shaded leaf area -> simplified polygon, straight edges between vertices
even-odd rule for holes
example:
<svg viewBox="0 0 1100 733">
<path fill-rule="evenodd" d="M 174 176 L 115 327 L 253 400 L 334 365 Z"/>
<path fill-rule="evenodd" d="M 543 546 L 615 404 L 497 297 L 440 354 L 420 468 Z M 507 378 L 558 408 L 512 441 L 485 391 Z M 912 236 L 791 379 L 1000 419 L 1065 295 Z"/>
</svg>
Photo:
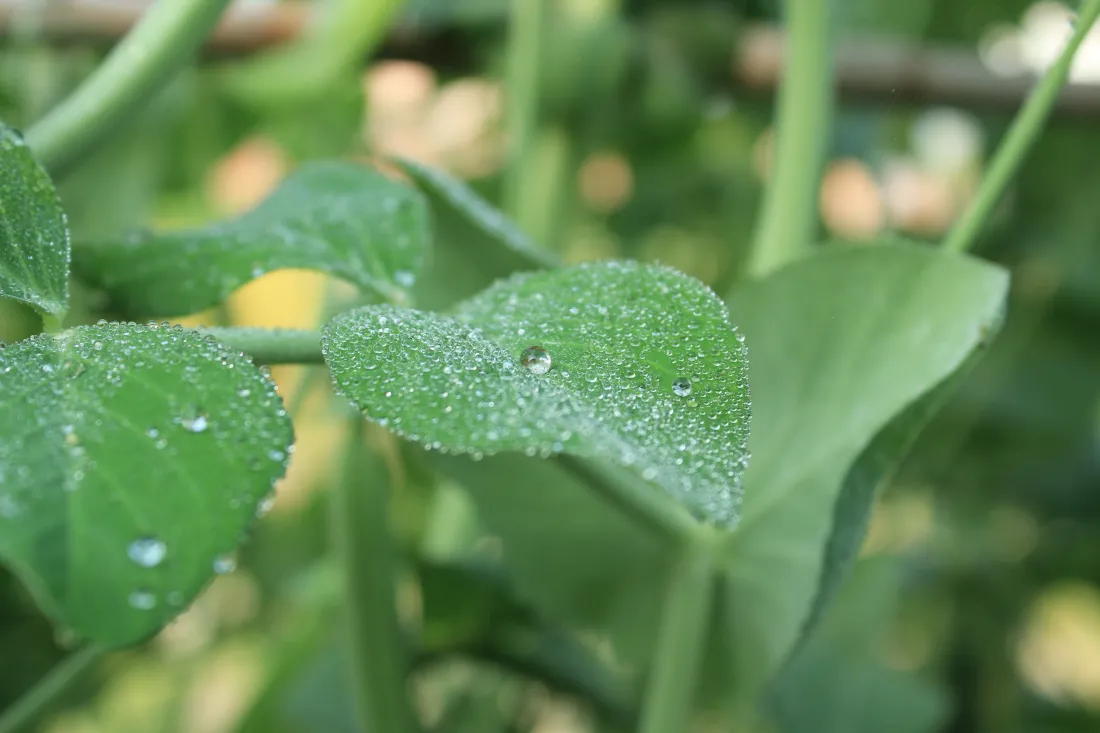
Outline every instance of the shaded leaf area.
<svg viewBox="0 0 1100 733">
<path fill-rule="evenodd" d="M 128 645 L 149 636 L 182 611 L 217 570 L 231 567 L 224 555 L 235 550 L 276 480 L 284 475 L 294 433 L 273 382 L 242 355 L 180 328 L 114 324 L 79 327 L 53 336 L 41 335 L 0 350 L 0 558 L 17 573 L 49 615 L 81 636 L 109 646 Z"/>
<path fill-rule="evenodd" d="M 244 284 L 276 269 L 297 268 L 321 271 L 399 301 L 418 278 L 431 237 L 426 202 L 417 190 L 390 180 L 374 170 L 350 163 L 323 162 L 304 165 L 292 174 L 258 207 L 237 219 L 190 231 L 134 235 L 128 238 L 84 243 L 74 251 L 74 269 L 78 276 L 107 293 L 114 307 L 127 314 L 165 318 L 195 312 L 219 303 Z"/>
<path fill-rule="evenodd" d="M 802 631 L 803 639 L 810 633 L 822 617 L 855 562 L 868 528 L 872 507 L 878 491 L 892 480 L 923 430 L 985 355 L 985 348 L 975 350 L 962 366 L 944 382 L 925 395 L 893 419 L 874 439 L 853 464 L 845 478 L 835 504 L 833 525 L 827 541 L 819 584 L 812 608 Z"/>
<path fill-rule="evenodd" d="M 56 191 L 47 173 L 38 163 L 18 132 L 0 123 L 0 295 L 20 300 L 60 320 L 68 308 L 68 280 L 70 257 L 70 241 L 65 217 Z"/>
<path fill-rule="evenodd" d="M 562 265 L 559 255 L 534 241 L 487 201 L 471 186 L 439 170 L 408 160 L 401 159 L 394 162 L 409 176 L 428 199 L 435 223 L 436 245 L 415 296 L 416 303 L 422 308 L 433 310 L 448 307 L 460 299 L 473 296 L 496 280 L 519 271 L 556 268 Z"/>
<path fill-rule="evenodd" d="M 616 658 L 631 668 L 644 664 L 651 647 L 667 576 L 673 561 L 673 542 L 634 522 L 632 518 L 604 501 L 555 462 L 542 461 L 513 453 L 473 461 L 463 456 L 438 456 L 437 464 L 467 489 L 477 508 L 478 518 L 489 535 L 500 538 L 504 562 L 518 595 L 547 616 L 582 629 L 608 635 L 614 646 Z"/>
<path fill-rule="evenodd" d="M 701 283 L 670 269 L 629 263 L 599 263 L 507 279 L 458 306 L 451 317 L 383 306 L 366 307 L 338 317 L 324 331 L 325 358 L 341 391 L 375 421 L 428 447 L 478 455 L 518 450 L 545 456 L 562 453 L 609 460 L 637 471 L 703 519 L 729 527 L 736 523 L 748 433 L 749 403 L 744 346 L 719 299 Z"/>
<path fill-rule="evenodd" d="M 764 704 L 779 733 L 876 733 L 887 730 L 899 733 L 929 733 L 940 730 L 948 715 L 948 700 L 941 689 L 918 675 L 889 668 L 880 657 L 881 644 L 900 589 L 898 571 L 890 559 L 877 558 L 861 563 L 844 586 L 820 627 L 782 672 L 769 692 Z"/>
<path fill-rule="evenodd" d="M 771 676 L 796 642 L 824 578 L 833 584 L 860 536 L 872 491 L 860 492 L 854 506 L 844 505 L 839 515 L 834 511 L 849 471 L 878 433 L 900 413 L 949 376 L 997 329 L 1008 283 L 1006 272 L 995 266 L 898 242 L 872 248 L 835 248 L 788 267 L 765 280 L 745 286 L 730 301 L 730 311 L 743 327 L 753 360 L 750 371 L 756 417 L 750 442 L 753 459 L 748 470 L 742 522 L 728 547 L 727 620 L 735 656 L 733 672 L 747 695 Z M 890 438 L 877 445 L 872 461 L 854 479 L 869 486 L 901 459 L 909 441 Z M 824 566 L 830 536 L 845 537 L 848 522 L 858 529 L 844 540 L 845 551 L 831 555 L 838 568 Z"/>
</svg>

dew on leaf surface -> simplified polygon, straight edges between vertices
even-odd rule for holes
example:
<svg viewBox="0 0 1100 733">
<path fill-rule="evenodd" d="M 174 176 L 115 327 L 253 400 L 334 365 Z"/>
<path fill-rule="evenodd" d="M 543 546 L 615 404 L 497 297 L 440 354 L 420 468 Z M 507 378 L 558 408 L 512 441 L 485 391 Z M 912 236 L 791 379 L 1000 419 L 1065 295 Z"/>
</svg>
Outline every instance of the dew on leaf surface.
<svg viewBox="0 0 1100 733">
<path fill-rule="evenodd" d="M 544 456 L 560 453 L 613 460 L 652 480 L 700 516 L 728 527 L 736 522 L 747 450 L 749 399 L 746 350 L 721 300 L 703 284 L 667 267 L 602 261 L 546 272 L 520 274 L 503 280 L 444 315 L 388 306 L 368 306 L 341 315 L 325 328 L 323 347 L 338 389 L 381 425 L 429 447 L 477 456 L 509 450 Z M 688 400 L 669 386 L 686 373 L 707 384 L 707 390 L 694 390 Z M 544 372 L 532 371 L 526 358 L 533 347 L 546 353 Z M 554 363 L 571 365 L 546 377 L 552 353 Z"/>
<path fill-rule="evenodd" d="M 127 546 L 127 555 L 132 562 L 144 568 L 152 568 L 158 566 L 164 559 L 167 553 L 167 547 L 165 543 L 156 537 L 147 536 L 136 539 Z"/>
<path fill-rule="evenodd" d="M 548 351 L 539 346 L 529 346 L 521 353 L 521 364 L 525 368 L 532 374 L 537 375 L 543 375 L 550 371 L 552 364 L 552 358 Z"/>
<path fill-rule="evenodd" d="M 155 594 L 148 590 L 143 589 L 139 589 L 131 592 L 128 597 L 128 603 L 133 609 L 146 611 L 154 609 L 158 603 Z"/>
<path fill-rule="evenodd" d="M 223 575 L 236 571 L 237 563 L 235 556 L 229 552 L 216 557 L 212 563 L 212 567 L 215 574 L 219 575 Z"/>
</svg>

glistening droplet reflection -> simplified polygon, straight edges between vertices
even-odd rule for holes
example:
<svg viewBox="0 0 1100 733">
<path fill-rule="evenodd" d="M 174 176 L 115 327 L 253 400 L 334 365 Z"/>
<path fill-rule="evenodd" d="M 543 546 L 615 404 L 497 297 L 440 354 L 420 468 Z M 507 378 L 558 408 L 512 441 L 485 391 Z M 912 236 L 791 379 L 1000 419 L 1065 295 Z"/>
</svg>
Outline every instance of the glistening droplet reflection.
<svg viewBox="0 0 1100 733">
<path fill-rule="evenodd" d="M 693 388 L 691 380 L 683 377 L 678 377 L 672 383 L 672 392 L 678 396 L 685 397 L 691 395 Z"/>
<path fill-rule="evenodd" d="M 137 610 L 151 610 L 156 607 L 156 596 L 148 590 L 139 589 L 131 592 L 128 598 L 128 602 L 131 607 Z"/>
<path fill-rule="evenodd" d="M 130 560 L 141 567 L 150 568 L 158 566 L 165 558 L 167 551 L 166 543 L 154 537 L 142 537 L 131 542 L 127 548 L 127 554 Z"/>
<path fill-rule="evenodd" d="M 552 359 L 548 351 L 540 346 L 530 346 L 523 351 L 521 355 L 521 365 L 534 375 L 543 375 L 550 371 L 552 364 Z"/>
</svg>

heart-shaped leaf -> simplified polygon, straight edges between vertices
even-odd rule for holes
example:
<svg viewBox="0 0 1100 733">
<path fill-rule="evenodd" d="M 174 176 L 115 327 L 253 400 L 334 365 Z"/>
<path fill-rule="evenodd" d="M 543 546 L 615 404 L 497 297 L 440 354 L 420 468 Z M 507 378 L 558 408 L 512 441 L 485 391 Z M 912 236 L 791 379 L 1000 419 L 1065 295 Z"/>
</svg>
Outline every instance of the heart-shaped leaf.
<svg viewBox="0 0 1100 733">
<path fill-rule="evenodd" d="M 459 306 L 451 317 L 384 306 L 366 307 L 337 317 L 325 330 L 323 346 L 327 362 L 341 391 L 376 421 L 430 447 L 475 454 L 517 451 L 546 455 L 563 453 L 610 460 L 631 468 L 658 485 L 700 517 L 731 527 L 736 522 L 749 421 L 745 349 L 721 301 L 701 283 L 670 269 L 629 263 L 601 263 L 509 278 Z"/>
<path fill-rule="evenodd" d="M 797 639 L 821 584 L 827 544 L 834 529 L 835 506 L 850 469 L 878 433 L 902 411 L 957 370 L 998 324 L 1009 280 L 1003 269 L 970 258 L 948 255 L 917 246 L 898 244 L 869 248 L 832 248 L 742 288 L 730 301 L 730 309 L 744 329 L 753 360 L 750 372 L 755 409 L 751 447 L 753 459 L 746 476 L 746 494 L 741 525 L 731 539 L 727 567 L 730 634 L 735 655 L 734 675 L 746 695 L 774 673 Z M 883 472 L 903 456 L 904 441 L 896 441 L 890 456 L 876 454 L 876 467 Z M 846 512 L 842 519 L 858 519 L 858 512 Z"/>
<path fill-rule="evenodd" d="M 35 159 L 18 132 L 0 124 L 0 294 L 22 301 L 60 321 L 68 308 L 68 280 L 70 257 L 70 241 L 65 217 L 58 196 L 48 175 Z"/>
<path fill-rule="evenodd" d="M 319 270 L 395 300 L 414 284 L 420 273 L 431 233 L 426 204 L 419 191 L 390 180 L 372 169 L 349 163 L 324 162 L 305 165 L 292 174 L 258 207 L 240 218 L 191 231 L 141 235 L 126 239 L 88 243 L 75 249 L 74 268 L 79 277 L 108 292 L 114 306 L 126 313 L 150 317 L 175 316 L 195 312 L 222 302 L 236 288 L 270 271 L 287 268 Z"/>
<path fill-rule="evenodd" d="M 50 614 L 80 635 L 106 645 L 125 645 L 148 637 L 182 610 L 214 574 L 219 558 L 235 549 L 273 485 L 284 473 L 294 432 L 273 383 L 245 358 L 197 334 L 177 328 L 112 324 L 87 326 L 23 341 L 0 350 L 0 559 L 11 566 Z"/>
</svg>

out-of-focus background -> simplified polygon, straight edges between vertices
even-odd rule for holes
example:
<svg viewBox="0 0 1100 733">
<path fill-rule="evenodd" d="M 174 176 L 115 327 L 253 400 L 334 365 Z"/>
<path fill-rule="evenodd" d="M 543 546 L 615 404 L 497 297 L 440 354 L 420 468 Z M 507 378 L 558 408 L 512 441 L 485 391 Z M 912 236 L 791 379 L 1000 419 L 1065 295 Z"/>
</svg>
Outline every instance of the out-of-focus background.
<svg viewBox="0 0 1100 733">
<path fill-rule="evenodd" d="M 777 0 L 547 0 L 532 85 L 510 86 L 509 39 L 523 31 L 508 0 L 407 0 L 369 58 L 330 58 L 347 47 L 348 2 L 335 1 L 327 24 L 312 3 L 237 2 L 195 66 L 166 86 L 60 184 L 76 243 L 137 228 L 186 228 L 247 211 L 305 159 L 399 154 L 449 170 L 507 209 L 528 232 L 572 261 L 625 257 L 670 264 L 724 292 L 741 275 L 772 153 L 772 106 L 785 43 Z M 870 680 L 823 651 L 804 699 L 772 722 L 780 731 L 1078 732 L 1100 728 L 1100 126 L 1100 30 L 1085 42 L 1055 113 L 977 250 L 1012 269 L 1014 280 L 1008 325 L 987 357 L 929 429 L 875 511 L 858 580 L 890 591 L 848 592 L 831 615 L 838 648 L 879 628 L 872 652 L 898 684 L 884 688 L 881 717 L 865 714 Z M 49 733 L 354 731 L 338 640 L 327 630 L 337 592 L 327 568 L 324 493 L 335 467 L 341 421 L 323 371 L 283 366 L 274 373 L 297 420 L 298 444 L 289 474 L 234 570 L 219 577 L 191 609 L 147 645 L 112 657 L 108 670 L 75 690 L 73 708 L 47 721 Z M 972 195 L 991 151 L 1035 78 L 1053 60 L 1071 29 L 1071 8 L 1049 0 L 847 0 L 836 5 L 838 107 L 819 199 L 821 238 L 866 244 L 891 233 L 932 241 L 944 233 Z M 0 119 L 27 126 L 76 86 L 146 6 L 142 0 L 0 0 Z M 584 706 L 489 664 L 452 662 L 426 666 L 413 683 L 422 719 L 450 730 L 572 733 L 592 729 Z M 225 306 L 181 322 L 313 327 L 342 301 L 347 289 L 318 274 L 284 270 L 238 290 Z M 53 630 L 12 577 L 0 570 L 0 708 L 12 702 L 63 656 L 67 640 Z M 414 493 L 399 502 L 397 524 L 407 547 L 420 547 L 431 516 Z M 7 301 L 0 305 L 0 340 L 32 333 L 35 317 Z M 521 167 L 505 170 L 517 108 L 537 111 L 526 125 Z M 403 614 L 422 614 L 422 590 L 412 575 L 399 589 Z M 432 499 L 437 513 L 470 511 L 458 493 Z M 271 61 L 292 46 L 299 63 Z"/>
</svg>

